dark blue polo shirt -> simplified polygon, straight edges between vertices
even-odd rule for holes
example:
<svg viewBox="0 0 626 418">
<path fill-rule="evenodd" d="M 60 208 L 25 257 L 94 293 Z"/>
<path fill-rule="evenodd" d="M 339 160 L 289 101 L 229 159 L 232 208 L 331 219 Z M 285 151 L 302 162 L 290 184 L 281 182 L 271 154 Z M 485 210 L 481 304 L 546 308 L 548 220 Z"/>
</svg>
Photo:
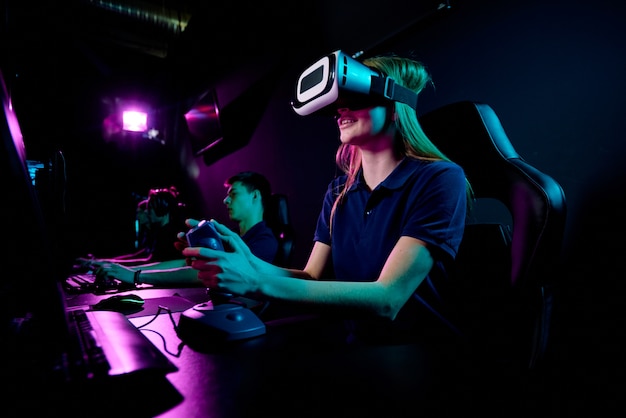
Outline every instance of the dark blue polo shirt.
<svg viewBox="0 0 626 418">
<path fill-rule="evenodd" d="M 270 263 L 274 261 L 278 250 L 278 241 L 276 237 L 264 220 L 255 225 L 242 236 L 242 240 L 247 244 L 253 254 L 259 258 Z"/>
<path fill-rule="evenodd" d="M 453 163 L 442 161 L 434 162 L 405 158 L 391 174 L 370 193 L 360 174 L 348 193 L 343 203 L 338 206 L 333 223 L 332 239 L 329 228 L 331 209 L 337 195 L 342 189 L 347 176 L 340 176 L 330 183 L 325 196 L 322 210 L 317 223 L 314 240 L 331 245 L 335 279 L 345 281 L 376 281 L 391 251 L 401 236 L 409 236 L 426 242 L 435 262 L 429 275 L 419 288 L 420 294 L 424 287 L 427 301 L 437 297 L 439 282 L 446 277 L 446 268 L 455 257 L 463 235 L 467 207 L 465 175 L 461 167 Z"/>
</svg>

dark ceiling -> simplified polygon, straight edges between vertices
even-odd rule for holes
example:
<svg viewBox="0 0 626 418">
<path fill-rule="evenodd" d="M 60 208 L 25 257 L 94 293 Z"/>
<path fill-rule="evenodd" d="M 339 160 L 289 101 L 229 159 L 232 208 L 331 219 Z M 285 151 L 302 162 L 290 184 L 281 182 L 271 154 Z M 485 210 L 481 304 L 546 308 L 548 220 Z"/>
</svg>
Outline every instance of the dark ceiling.
<svg viewBox="0 0 626 418">
<path fill-rule="evenodd" d="M 82 74 L 94 71 L 105 77 L 116 74 L 137 72 L 141 77 L 158 72 L 165 65 L 175 66 L 194 65 L 203 61 L 209 63 L 204 70 L 206 77 L 219 76 L 246 60 L 274 54 L 305 55 L 310 59 L 319 50 L 341 48 L 351 53 L 367 48 L 409 25 L 422 15 L 448 3 L 431 0 L 389 0 L 383 4 L 361 0 L 344 0 L 340 2 L 330 0 L 302 1 L 295 2 L 246 0 L 234 1 L 182 0 L 68 0 L 61 2 L 37 2 L 18 0 L 0 0 L 2 15 L 0 30 L 3 57 L 18 71 L 43 65 L 78 71 Z"/>
<path fill-rule="evenodd" d="M 228 39 L 231 46 L 234 38 L 220 35 L 231 24 L 224 16 L 232 16 L 225 6 L 215 5 L 209 7 L 206 1 L 190 0 L 72 0 L 64 2 L 43 2 L 39 4 L 17 0 L 3 0 L 3 10 L 4 16 L 2 24 L 3 46 L 7 52 L 5 57 L 16 71 L 42 71 L 37 65 L 46 65 L 51 69 L 59 68 L 63 71 L 77 72 L 79 76 L 89 76 L 91 71 L 103 77 L 109 77 L 138 74 L 142 78 L 163 70 L 169 59 L 190 40 L 190 33 L 203 33 L 211 27 L 216 31 L 218 41 Z M 218 45 L 212 45 L 203 52 L 209 54 Z"/>
<path fill-rule="evenodd" d="M 37 3 L 19 0 L 0 0 L 2 7 L 2 19 L 0 23 L 0 62 L 4 71 L 21 79 L 22 88 L 35 89 L 40 97 L 44 95 L 59 99 L 70 88 L 81 90 L 100 86 L 153 84 L 165 89 L 172 80 L 179 80 L 178 90 L 184 90 L 187 82 L 201 78 L 207 85 L 246 63 L 260 64 L 281 55 L 299 55 L 321 43 L 313 35 L 320 32 L 324 22 L 316 17 L 323 2 L 314 2 L 315 6 L 304 7 L 307 2 L 291 2 L 283 4 L 277 0 L 266 2 L 239 1 L 235 2 L 215 2 L 203 0 L 77 0 Z"/>
<path fill-rule="evenodd" d="M 298 31 L 304 31 L 303 22 L 287 21 L 296 11 L 297 6 L 281 5 L 277 2 L 211 2 L 204 0 L 73 0 L 62 2 L 31 2 L 19 0 L 0 0 L 2 8 L 0 26 L 0 65 L 11 88 L 17 110 L 32 138 L 52 135 L 48 118 L 56 122 L 58 109 L 67 106 L 78 107 L 71 116 L 81 121 L 89 111 L 84 104 L 87 97 L 98 97 L 103 90 L 115 95 L 115 90 L 127 92 L 135 90 L 184 93 L 188 90 L 197 90 L 196 80 L 201 79 L 206 87 L 246 62 L 261 64 L 275 53 L 291 53 L 286 48 Z M 308 18 L 314 17 L 311 9 Z"/>
<path fill-rule="evenodd" d="M 177 95 L 198 89 L 197 79 L 207 87 L 235 69 L 261 67 L 288 57 L 291 64 L 310 60 L 339 48 L 351 53 L 376 44 L 420 19 L 428 11 L 434 10 L 444 3 L 433 0 L 388 0 L 383 8 L 378 1 L 369 6 L 366 0 L 323 0 L 295 2 L 246 0 L 217 2 L 205 0 L 69 0 L 61 2 L 36 2 L 20 0 L 0 0 L 0 64 L 13 92 L 18 109 L 32 137 L 50 136 L 50 127 L 60 116 L 50 109 L 52 103 L 56 111 L 63 106 L 78 107 L 73 116 L 77 119 L 83 117 L 81 105 L 87 95 L 96 96 L 102 91 L 142 89 L 156 91 L 175 91 Z M 40 123 L 48 117 L 52 123 Z"/>
</svg>

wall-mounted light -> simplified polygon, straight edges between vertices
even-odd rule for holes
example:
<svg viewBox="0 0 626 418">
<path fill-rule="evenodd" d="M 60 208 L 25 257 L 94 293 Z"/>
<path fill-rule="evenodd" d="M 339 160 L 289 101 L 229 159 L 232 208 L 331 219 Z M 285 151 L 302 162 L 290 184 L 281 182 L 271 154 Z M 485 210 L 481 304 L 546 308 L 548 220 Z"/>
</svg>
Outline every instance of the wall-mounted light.
<svg viewBox="0 0 626 418">
<path fill-rule="evenodd" d="M 139 100 L 117 97 L 110 99 L 103 101 L 108 108 L 108 115 L 103 122 L 103 134 L 106 140 L 122 140 L 136 138 L 143 138 L 159 142 L 165 144 L 160 127 L 162 123 L 159 119 L 159 115 L 157 111 L 146 102 Z"/>
<path fill-rule="evenodd" d="M 148 132 L 148 115 L 146 112 L 134 110 L 123 110 L 122 115 L 122 129 L 126 131 L 137 132 Z"/>
</svg>

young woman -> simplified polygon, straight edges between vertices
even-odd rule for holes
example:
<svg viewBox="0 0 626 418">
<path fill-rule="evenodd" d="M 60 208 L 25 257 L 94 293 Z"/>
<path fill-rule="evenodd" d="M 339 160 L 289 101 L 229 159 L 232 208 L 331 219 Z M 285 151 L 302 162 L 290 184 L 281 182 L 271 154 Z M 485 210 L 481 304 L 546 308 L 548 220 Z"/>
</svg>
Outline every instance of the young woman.
<svg viewBox="0 0 626 418">
<path fill-rule="evenodd" d="M 219 223 L 214 221 L 228 251 L 221 252 L 205 248 L 185 248 L 182 254 L 193 259 L 192 266 L 199 271 L 198 276 L 207 287 L 222 289 L 244 296 L 283 301 L 339 311 L 356 321 L 349 322 L 351 335 L 364 338 L 396 338 L 423 332 L 423 327 L 446 322 L 440 297 L 446 286 L 448 271 L 461 241 L 471 189 L 460 166 L 448 160 L 425 135 L 418 122 L 415 110 L 406 104 L 390 101 L 375 103 L 344 98 L 340 95 L 335 104 L 340 143 L 335 162 L 346 173 L 330 182 L 314 234 L 314 245 L 304 270 L 283 269 L 262 261 L 252 254 L 237 235 Z M 394 56 L 382 56 L 364 60 L 363 64 L 380 72 L 418 94 L 431 80 L 426 68 L 418 61 Z M 332 263 L 333 277 L 323 277 L 328 263 Z"/>
</svg>

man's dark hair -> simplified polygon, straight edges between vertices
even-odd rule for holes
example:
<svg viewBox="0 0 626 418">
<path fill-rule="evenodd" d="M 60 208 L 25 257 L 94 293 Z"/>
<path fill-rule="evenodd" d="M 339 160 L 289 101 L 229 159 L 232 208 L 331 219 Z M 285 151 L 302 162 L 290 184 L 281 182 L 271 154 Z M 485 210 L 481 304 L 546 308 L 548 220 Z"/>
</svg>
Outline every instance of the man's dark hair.
<svg viewBox="0 0 626 418">
<path fill-rule="evenodd" d="M 161 217 L 169 213 L 170 215 L 179 208 L 185 205 L 182 205 L 178 198 L 178 192 L 174 186 L 166 189 L 150 189 L 147 201 L 148 208 L 153 209 L 156 215 Z"/>
<path fill-rule="evenodd" d="M 259 173 L 251 171 L 245 171 L 234 175 L 227 179 L 224 185 L 227 187 L 231 186 L 236 182 L 240 182 L 250 192 L 258 189 L 261 194 L 264 211 L 267 210 L 271 196 L 271 186 L 267 178 L 263 175 Z"/>
</svg>

